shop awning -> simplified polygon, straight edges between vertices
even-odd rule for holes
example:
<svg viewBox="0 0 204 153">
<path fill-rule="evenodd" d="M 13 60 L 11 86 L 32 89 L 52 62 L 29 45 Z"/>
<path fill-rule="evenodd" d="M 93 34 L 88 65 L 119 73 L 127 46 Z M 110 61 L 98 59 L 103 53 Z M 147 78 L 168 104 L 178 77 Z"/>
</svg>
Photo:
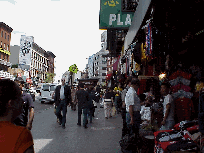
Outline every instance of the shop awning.
<svg viewBox="0 0 204 153">
<path fill-rule="evenodd" d="M 132 22 L 130 27 L 129 28 L 128 32 L 125 38 L 124 45 L 124 50 L 127 50 L 129 45 L 131 44 L 135 37 L 137 33 L 140 28 L 147 11 L 150 5 L 151 1 L 152 0 L 140 0 L 136 10 L 134 14 Z"/>
<path fill-rule="evenodd" d="M 0 48 L 0 52 L 2 52 L 6 54 L 11 55 L 11 53 L 9 51 L 5 50 L 2 48 Z"/>
</svg>

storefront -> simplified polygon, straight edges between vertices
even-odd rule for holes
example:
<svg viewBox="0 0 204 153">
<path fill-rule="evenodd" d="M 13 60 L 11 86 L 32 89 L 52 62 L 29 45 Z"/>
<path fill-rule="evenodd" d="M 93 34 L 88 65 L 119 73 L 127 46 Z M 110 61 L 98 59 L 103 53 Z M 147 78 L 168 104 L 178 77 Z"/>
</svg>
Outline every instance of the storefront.
<svg viewBox="0 0 204 153">
<path fill-rule="evenodd" d="M 142 94 L 146 85 L 144 79 L 153 77 L 158 80 L 161 74 L 167 76 L 163 80 L 159 80 L 159 84 L 163 81 L 170 83 L 171 87 L 171 95 L 173 96 L 175 107 L 175 118 L 176 124 L 180 124 L 183 121 L 187 121 L 184 124 L 189 128 L 166 131 L 163 131 L 163 134 L 169 136 L 173 133 L 179 135 L 178 133 L 182 131 L 191 133 L 187 136 L 182 133 L 177 139 L 170 139 L 163 141 L 159 141 L 165 138 L 163 137 L 160 130 L 154 133 L 155 143 L 155 152 L 170 151 L 171 147 L 175 145 L 174 149 L 178 149 L 172 151 L 180 151 L 178 146 L 181 139 L 185 139 L 186 142 L 193 145 L 187 149 L 193 151 L 193 147 L 198 150 L 199 146 L 197 142 L 197 148 L 195 146 L 197 138 L 198 141 L 198 135 L 195 139 L 191 136 L 195 134 L 199 135 L 199 130 L 198 122 L 191 122 L 194 120 L 198 120 L 200 113 L 198 109 L 199 101 L 199 94 L 195 89 L 197 83 L 204 80 L 203 69 L 203 57 L 201 53 L 203 49 L 202 45 L 203 38 L 204 20 L 202 16 L 202 9 L 204 5 L 204 2 L 196 1 L 166 1 L 146 0 L 140 2 L 134 16 L 133 21 L 126 36 L 124 46 L 125 50 L 122 58 L 124 65 L 122 66 L 126 68 L 125 72 L 132 72 L 132 74 L 138 74 L 141 81 L 140 93 Z M 191 125 L 187 125 L 188 123 L 193 123 Z M 192 133 L 190 129 L 194 129 Z M 187 142 L 189 139 L 192 142 Z M 185 150 L 184 148 L 179 148 Z"/>
</svg>

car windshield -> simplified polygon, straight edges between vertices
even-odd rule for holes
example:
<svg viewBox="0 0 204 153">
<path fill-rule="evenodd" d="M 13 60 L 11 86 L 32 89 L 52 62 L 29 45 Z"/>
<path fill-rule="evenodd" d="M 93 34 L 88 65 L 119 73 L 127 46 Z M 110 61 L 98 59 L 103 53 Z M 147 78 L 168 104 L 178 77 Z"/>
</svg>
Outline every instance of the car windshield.
<svg viewBox="0 0 204 153">
<path fill-rule="evenodd" d="M 49 91 L 49 85 L 47 83 L 45 86 L 44 84 L 42 90 L 47 91 Z"/>
<path fill-rule="evenodd" d="M 50 91 L 55 91 L 55 85 L 51 85 L 50 87 Z"/>
</svg>

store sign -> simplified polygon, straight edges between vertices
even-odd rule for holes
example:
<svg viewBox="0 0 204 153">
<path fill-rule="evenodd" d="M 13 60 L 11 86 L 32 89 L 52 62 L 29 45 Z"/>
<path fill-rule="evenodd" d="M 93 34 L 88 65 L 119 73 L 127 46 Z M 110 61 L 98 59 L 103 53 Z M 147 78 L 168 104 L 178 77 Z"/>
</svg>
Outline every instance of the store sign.
<svg viewBox="0 0 204 153">
<path fill-rule="evenodd" d="M 117 1 L 112 0 L 106 1 L 108 0 L 101 0 L 100 9 L 99 29 L 116 28 L 127 28 L 131 25 L 134 12 L 122 12 L 121 9 L 121 0 L 115 0 Z"/>
<path fill-rule="evenodd" d="M 19 65 L 20 65 L 22 69 L 26 69 L 26 68 L 30 69 L 31 61 L 32 43 L 34 42 L 34 41 L 32 36 L 25 37 L 27 36 L 23 35 L 22 34 L 20 41 L 20 46 L 19 61 Z"/>
</svg>

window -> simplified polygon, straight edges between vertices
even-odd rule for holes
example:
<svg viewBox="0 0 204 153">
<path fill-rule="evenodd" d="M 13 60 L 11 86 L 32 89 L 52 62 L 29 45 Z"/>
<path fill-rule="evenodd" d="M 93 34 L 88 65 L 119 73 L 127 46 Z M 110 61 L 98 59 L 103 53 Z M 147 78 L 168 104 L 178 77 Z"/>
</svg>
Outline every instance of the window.
<svg viewBox="0 0 204 153">
<path fill-rule="evenodd" d="M 5 34 L 5 40 L 6 38 L 6 32 Z"/>
<path fill-rule="evenodd" d="M 7 49 L 9 52 L 9 45 L 7 45 Z"/>
<path fill-rule="evenodd" d="M 6 49 L 6 44 L 4 42 L 4 49 Z"/>
<path fill-rule="evenodd" d="M 9 34 L 8 36 L 8 42 L 9 40 Z"/>
<path fill-rule="evenodd" d="M 102 67 L 102 70 L 106 70 L 106 67 Z"/>
<path fill-rule="evenodd" d="M 1 33 L 1 37 L 3 37 L 3 30 Z"/>
<path fill-rule="evenodd" d="M 106 73 L 102 73 L 102 76 L 106 76 Z"/>
<path fill-rule="evenodd" d="M 107 62 L 106 61 L 102 61 L 102 64 L 107 64 Z"/>
<path fill-rule="evenodd" d="M 1 42 L 1 46 L 0 47 L 3 48 L 2 44 L 2 40 Z"/>
</svg>

